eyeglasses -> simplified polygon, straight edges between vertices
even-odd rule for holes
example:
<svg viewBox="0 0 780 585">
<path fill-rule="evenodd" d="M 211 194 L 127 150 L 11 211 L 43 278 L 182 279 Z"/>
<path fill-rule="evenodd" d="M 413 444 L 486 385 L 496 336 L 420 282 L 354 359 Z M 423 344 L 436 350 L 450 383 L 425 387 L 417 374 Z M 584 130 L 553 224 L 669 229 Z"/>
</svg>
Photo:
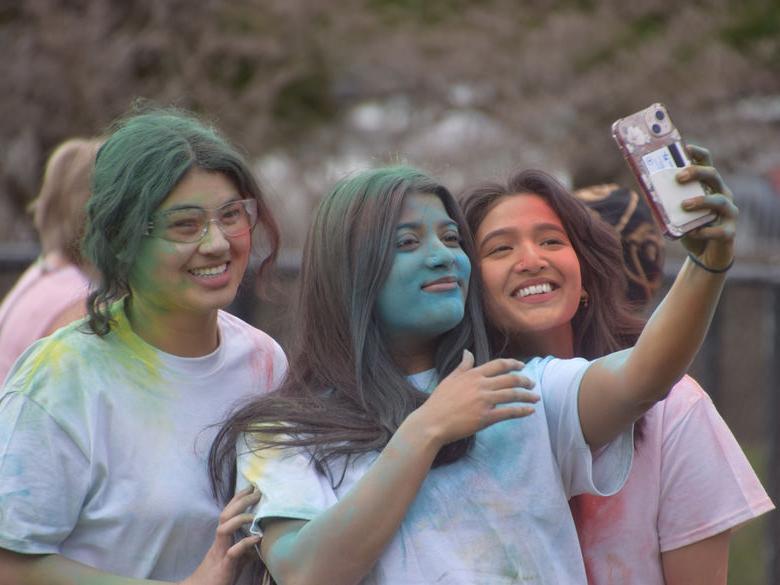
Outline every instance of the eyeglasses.
<svg viewBox="0 0 780 585">
<path fill-rule="evenodd" d="M 199 242 L 207 233 L 212 222 L 216 223 L 225 237 L 234 237 L 249 233 L 256 223 L 258 214 L 257 207 L 257 201 L 253 199 L 245 199 L 230 202 L 217 208 L 208 209 L 194 206 L 163 211 L 154 214 L 151 221 L 147 225 L 145 235 L 179 243 L 192 243 Z"/>
</svg>

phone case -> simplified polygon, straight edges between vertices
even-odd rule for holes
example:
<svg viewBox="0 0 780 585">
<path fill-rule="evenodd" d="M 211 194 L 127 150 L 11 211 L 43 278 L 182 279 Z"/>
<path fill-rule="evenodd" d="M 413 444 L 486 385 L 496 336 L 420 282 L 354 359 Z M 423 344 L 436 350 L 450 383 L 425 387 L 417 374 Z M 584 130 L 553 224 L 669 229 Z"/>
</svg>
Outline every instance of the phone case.
<svg viewBox="0 0 780 585">
<path fill-rule="evenodd" d="M 713 221 L 717 216 L 710 210 L 686 211 L 681 208 L 682 200 L 706 194 L 706 188 L 699 182 L 681 184 L 676 181 L 675 177 L 679 170 L 692 164 L 688 157 L 680 135 L 663 104 L 655 103 L 647 108 L 613 122 L 612 134 L 637 180 L 665 236 L 670 239 L 675 239 L 696 228 Z"/>
</svg>

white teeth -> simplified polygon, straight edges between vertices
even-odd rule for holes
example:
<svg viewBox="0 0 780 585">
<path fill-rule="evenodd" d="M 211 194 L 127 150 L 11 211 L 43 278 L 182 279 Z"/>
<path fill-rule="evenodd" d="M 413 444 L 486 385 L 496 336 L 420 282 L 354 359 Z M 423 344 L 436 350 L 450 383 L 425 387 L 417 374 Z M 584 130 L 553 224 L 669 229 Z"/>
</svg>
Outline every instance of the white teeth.
<svg viewBox="0 0 780 585">
<path fill-rule="evenodd" d="M 219 275 L 223 273 L 227 270 L 227 263 L 218 266 L 192 269 L 189 272 L 196 276 L 201 277 L 213 277 Z"/>
<path fill-rule="evenodd" d="M 519 289 L 514 296 L 522 298 L 531 295 L 536 294 L 540 294 L 552 292 L 552 285 L 549 283 L 544 283 L 542 284 L 534 285 Z"/>
</svg>

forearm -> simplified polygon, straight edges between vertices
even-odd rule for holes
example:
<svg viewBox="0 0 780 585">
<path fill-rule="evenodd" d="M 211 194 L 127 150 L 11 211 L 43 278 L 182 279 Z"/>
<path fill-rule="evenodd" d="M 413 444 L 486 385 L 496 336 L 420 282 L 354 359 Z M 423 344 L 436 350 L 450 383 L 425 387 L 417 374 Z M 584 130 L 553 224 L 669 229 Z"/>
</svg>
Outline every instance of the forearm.
<svg viewBox="0 0 780 585">
<path fill-rule="evenodd" d="M 646 402 L 653 403 L 665 397 L 671 388 L 688 370 L 704 339 L 716 309 L 725 280 L 725 274 L 713 274 L 693 265 L 690 260 L 686 260 L 668 294 L 653 314 L 626 361 L 625 379 L 635 382 L 629 386 L 634 393 L 633 399 L 639 403 Z"/>
<path fill-rule="evenodd" d="M 319 585 L 357 583 L 369 572 L 395 534 L 422 484 L 439 449 L 439 445 L 425 427 L 416 420 L 414 412 L 401 426 L 368 471 L 343 499 L 295 532 L 279 537 L 267 551 L 264 544 L 264 559 L 276 581 L 282 585 L 315 583 Z"/>
<path fill-rule="evenodd" d="M 0 583 L 7 585 L 161 585 L 166 582 L 151 580 L 137 579 L 108 574 L 60 555 L 34 555 L 20 554 L 0 549 Z"/>
<path fill-rule="evenodd" d="M 702 343 L 715 310 L 726 275 L 709 273 L 686 260 L 667 296 L 652 315 L 634 348 L 611 354 L 598 360 L 588 369 L 581 383 L 579 399 L 580 421 L 585 439 L 591 447 L 598 447 L 610 441 L 639 417 L 656 402 L 665 398 L 675 383 L 685 374 Z"/>
<path fill-rule="evenodd" d="M 666 585 L 727 585 L 730 534 L 728 530 L 701 541 L 696 542 L 681 548 L 661 553 L 661 558 Z"/>
</svg>

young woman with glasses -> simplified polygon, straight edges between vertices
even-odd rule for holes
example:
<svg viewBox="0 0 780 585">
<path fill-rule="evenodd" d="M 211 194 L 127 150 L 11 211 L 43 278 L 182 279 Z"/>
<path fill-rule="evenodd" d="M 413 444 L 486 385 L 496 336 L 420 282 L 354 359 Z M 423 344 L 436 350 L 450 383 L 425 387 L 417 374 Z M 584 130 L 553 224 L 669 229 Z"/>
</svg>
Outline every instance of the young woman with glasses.
<svg viewBox="0 0 780 585">
<path fill-rule="evenodd" d="M 0 583 L 63 583 L 118 584 L 174 582 L 215 585 L 234 583 L 239 560 L 257 539 L 245 538 L 234 544 L 233 533 L 248 517 L 242 512 L 259 497 L 248 491 L 240 493 L 221 511 L 211 494 L 205 460 L 217 423 L 235 402 L 270 390 L 284 374 L 287 362 L 279 345 L 267 335 L 221 310 L 233 300 L 251 257 L 253 229 L 269 246 L 260 272 L 275 259 L 279 232 L 245 160 L 218 134 L 187 114 L 171 110 L 155 110 L 136 114 L 121 121 L 97 154 L 84 250 L 102 277 L 88 299 L 88 320 L 65 328 L 32 346 L 16 363 L 7 380 L 0 401 Z"/>
</svg>

